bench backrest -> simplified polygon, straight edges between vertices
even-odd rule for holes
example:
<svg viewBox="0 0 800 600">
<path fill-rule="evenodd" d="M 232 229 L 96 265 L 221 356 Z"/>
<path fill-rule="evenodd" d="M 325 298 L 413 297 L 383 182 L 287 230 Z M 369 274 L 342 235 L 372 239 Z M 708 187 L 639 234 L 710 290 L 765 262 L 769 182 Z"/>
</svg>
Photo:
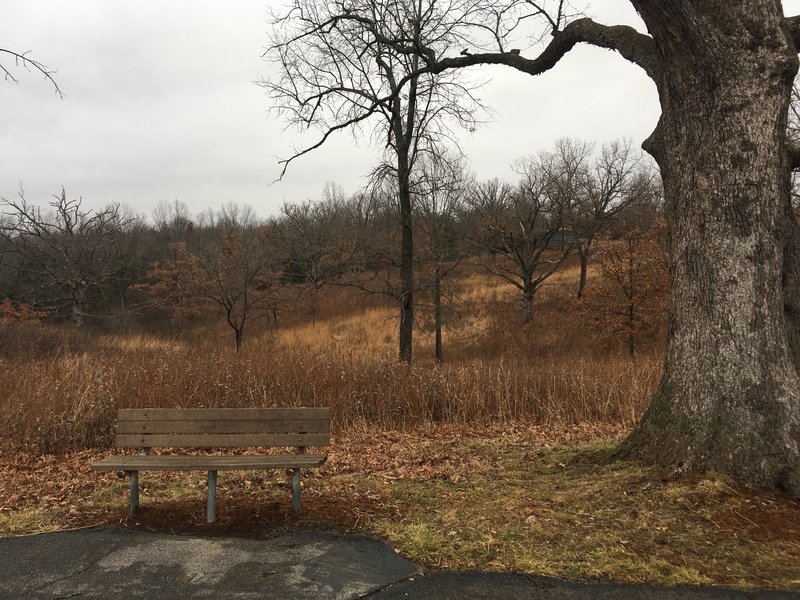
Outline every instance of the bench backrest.
<svg viewBox="0 0 800 600">
<path fill-rule="evenodd" d="M 115 444 L 117 448 L 183 447 L 202 448 L 219 447 L 326 446 L 330 444 L 330 408 L 224 408 L 220 409 L 120 409 L 118 415 Z"/>
</svg>

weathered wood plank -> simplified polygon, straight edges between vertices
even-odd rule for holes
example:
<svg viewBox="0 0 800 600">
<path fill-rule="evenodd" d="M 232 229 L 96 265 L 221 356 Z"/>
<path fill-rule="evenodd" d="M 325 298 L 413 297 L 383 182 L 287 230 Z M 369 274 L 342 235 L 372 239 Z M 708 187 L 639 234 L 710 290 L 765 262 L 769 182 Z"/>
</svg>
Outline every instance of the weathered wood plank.
<svg viewBox="0 0 800 600">
<path fill-rule="evenodd" d="M 275 419 L 300 420 L 313 420 L 330 419 L 330 407 L 299 407 L 297 408 L 241 408 L 155 409 L 151 408 L 137 409 L 120 409 L 118 413 L 118 421 L 180 420 L 186 421 L 199 420 L 246 420 L 244 421 Z"/>
<path fill-rule="evenodd" d="M 103 471 L 112 471 L 116 470 L 129 471 L 152 470 L 170 471 L 215 470 L 243 470 L 309 468 L 319 467 L 327 460 L 327 454 L 301 454 L 267 455 L 248 455 L 244 456 L 234 455 L 195 455 L 187 456 L 165 455 L 124 455 L 110 456 L 91 465 L 92 470 Z"/>
<path fill-rule="evenodd" d="M 330 435 L 326 433 L 312 433 L 308 434 L 296 433 L 270 433 L 266 434 L 117 434 L 115 440 L 116 447 L 121 448 L 150 447 L 194 447 L 199 448 L 222 447 L 256 447 L 279 446 L 325 446 L 330 445 Z"/>
<path fill-rule="evenodd" d="M 233 433 L 241 434 L 250 433 L 330 433 L 330 421 L 326 419 L 302 419 L 298 420 L 278 419 L 260 419 L 251 421 L 239 420 L 145 420 L 141 421 L 125 420 L 117 422 L 116 434 L 132 434 L 139 433 L 146 434 Z"/>
</svg>

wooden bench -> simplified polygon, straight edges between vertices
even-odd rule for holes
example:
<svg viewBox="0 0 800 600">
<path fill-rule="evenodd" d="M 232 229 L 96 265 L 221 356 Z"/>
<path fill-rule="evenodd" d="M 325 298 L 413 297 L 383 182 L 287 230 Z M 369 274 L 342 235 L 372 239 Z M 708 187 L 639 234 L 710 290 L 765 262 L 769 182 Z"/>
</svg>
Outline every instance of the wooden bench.
<svg viewBox="0 0 800 600">
<path fill-rule="evenodd" d="M 91 465 L 92 469 L 99 471 L 122 471 L 130 477 L 130 503 L 132 516 L 137 514 L 139 506 L 138 472 L 146 470 L 175 471 L 208 471 L 207 521 L 212 524 L 216 517 L 216 492 L 217 472 L 223 470 L 289 469 L 292 476 L 294 513 L 300 515 L 301 508 L 300 469 L 322 466 L 328 454 L 306 453 L 308 446 L 328 446 L 330 442 L 330 408 L 257 408 L 227 409 L 121 409 L 118 414 L 115 442 L 116 448 L 139 448 L 139 455 L 113 455 Z M 227 449 L 248 447 L 294 447 L 297 452 L 274 455 L 208 454 L 197 455 L 150 454 L 150 448 L 212 448 Z"/>
</svg>

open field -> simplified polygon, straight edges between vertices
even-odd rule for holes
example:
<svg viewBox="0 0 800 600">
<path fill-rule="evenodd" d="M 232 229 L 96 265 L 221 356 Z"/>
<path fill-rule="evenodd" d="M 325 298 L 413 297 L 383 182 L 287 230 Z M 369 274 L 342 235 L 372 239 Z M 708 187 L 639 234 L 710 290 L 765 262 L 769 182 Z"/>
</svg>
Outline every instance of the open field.
<svg viewBox="0 0 800 600">
<path fill-rule="evenodd" d="M 422 312 L 413 367 L 396 364 L 396 315 L 375 298 L 336 288 L 322 290 L 314 323 L 306 316 L 301 298 L 297 310 L 249 332 L 242 353 L 233 354 L 227 330 L 206 324 L 176 339 L 140 334 L 100 334 L 39 325 L 0 324 L 5 342 L 0 357 L 0 407 L 5 421 L 0 458 L 0 535 L 19 534 L 104 524 L 210 534 L 269 536 L 286 527 L 330 527 L 382 537 L 411 559 L 434 568 L 469 568 L 530 571 L 555 576 L 645 582 L 800 588 L 800 504 L 796 500 L 738 489 L 719 475 L 665 481 L 657 470 L 639 464 L 609 461 L 609 450 L 637 422 L 659 380 L 661 364 L 661 339 L 645 340 L 636 359 L 627 357 L 623 342 L 609 332 L 594 330 L 571 307 L 575 270 L 558 275 L 537 300 L 535 322 L 520 328 L 519 302 L 513 290 L 466 269 L 453 284 L 461 298 L 445 324 L 445 365 L 434 363 L 432 335 Z M 334 439 L 327 465 L 304 476 L 304 516 L 299 524 L 291 515 L 290 493 L 283 473 L 231 472 L 219 477 L 219 522 L 205 525 L 205 484 L 202 474 L 142 473 L 142 516 L 127 517 L 127 480 L 89 471 L 89 462 L 108 453 L 117 407 L 154 406 L 260 406 L 265 405 L 331 405 Z"/>
<path fill-rule="evenodd" d="M 116 408 L 127 407 L 331 405 L 335 432 L 368 427 L 403 429 L 427 423 L 478 423 L 523 420 L 544 424 L 633 426 L 645 407 L 660 375 L 660 350 L 656 339 L 633 361 L 624 352 L 623 344 L 607 332 L 594 330 L 569 307 L 576 271 L 571 270 L 542 290 L 535 322 L 520 328 L 519 301 L 513 287 L 501 286 L 481 273 L 467 272 L 455 281 L 461 297 L 445 323 L 445 364 L 435 365 L 432 335 L 421 309 L 414 366 L 397 364 L 396 313 L 391 307 L 349 289 L 331 288 L 322 291 L 316 322 L 310 322 L 302 306 L 280 318 L 281 326 L 254 328 L 239 355 L 231 352 L 231 336 L 224 326 L 204 325 L 179 338 L 95 333 L 24 323 L 0 323 L 5 344 L 0 359 L 0 405 L 7 425 L 0 441 L 12 449 L 46 453 L 109 446 Z"/>
</svg>

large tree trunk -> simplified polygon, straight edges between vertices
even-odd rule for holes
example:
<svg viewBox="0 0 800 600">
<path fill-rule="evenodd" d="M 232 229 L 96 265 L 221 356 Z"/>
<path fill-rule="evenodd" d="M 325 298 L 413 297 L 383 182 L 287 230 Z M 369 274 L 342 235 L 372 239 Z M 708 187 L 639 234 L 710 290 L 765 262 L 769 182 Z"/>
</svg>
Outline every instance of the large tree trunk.
<svg viewBox="0 0 800 600">
<path fill-rule="evenodd" d="M 81 287 L 73 287 L 71 290 L 71 313 L 70 317 L 74 325 L 79 328 L 85 324 L 86 306 L 86 295 L 85 288 Z"/>
<path fill-rule="evenodd" d="M 525 281 L 523 286 L 522 303 L 522 320 L 523 324 L 529 324 L 533 319 L 533 303 L 535 291 L 532 285 L 529 281 Z"/>
<path fill-rule="evenodd" d="M 534 269 L 526 265 L 518 265 L 520 268 L 519 275 L 521 280 L 522 302 L 522 323 L 527 324 L 533 321 L 533 309 L 534 299 L 537 289 L 534 285 Z"/>
<path fill-rule="evenodd" d="M 791 81 L 797 69 L 796 52 L 783 27 L 780 4 L 773 0 L 753 0 L 749 2 L 633 0 L 663 56 L 664 76 L 658 84 L 663 112 L 657 128 L 645 146 L 661 165 L 669 227 L 671 284 L 668 346 L 662 383 L 639 426 L 624 443 L 620 452 L 653 460 L 674 472 L 716 470 L 750 486 L 782 489 L 800 496 L 800 382 L 792 348 L 797 344 L 796 318 L 791 315 L 797 296 L 797 224 L 788 213 L 789 169 L 785 148 L 786 118 Z"/>
</svg>

